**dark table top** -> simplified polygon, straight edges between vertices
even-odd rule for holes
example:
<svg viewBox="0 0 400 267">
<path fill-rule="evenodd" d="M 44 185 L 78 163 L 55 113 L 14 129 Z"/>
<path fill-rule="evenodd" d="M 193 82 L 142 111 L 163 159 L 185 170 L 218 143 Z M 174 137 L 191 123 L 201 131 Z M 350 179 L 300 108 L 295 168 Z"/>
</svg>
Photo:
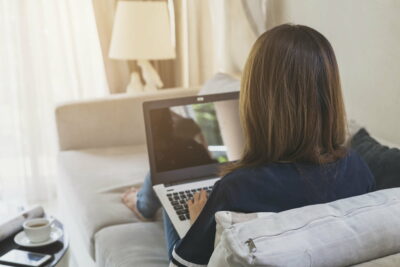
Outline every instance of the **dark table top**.
<svg viewBox="0 0 400 267">
<path fill-rule="evenodd" d="M 48 254 L 53 256 L 52 261 L 42 266 L 51 267 L 55 266 L 60 261 L 67 251 L 69 246 L 69 242 L 68 237 L 65 231 L 62 223 L 56 219 L 54 223 L 56 227 L 60 228 L 63 232 L 63 236 L 57 241 L 51 244 L 45 246 L 32 248 L 30 247 L 23 247 L 18 245 L 14 242 L 14 238 L 20 231 L 17 232 L 8 238 L 0 242 L 0 256 L 4 255 L 9 251 L 13 249 L 17 249 L 31 252 L 35 252 L 39 253 Z M 21 230 L 22 232 L 22 227 Z"/>
</svg>

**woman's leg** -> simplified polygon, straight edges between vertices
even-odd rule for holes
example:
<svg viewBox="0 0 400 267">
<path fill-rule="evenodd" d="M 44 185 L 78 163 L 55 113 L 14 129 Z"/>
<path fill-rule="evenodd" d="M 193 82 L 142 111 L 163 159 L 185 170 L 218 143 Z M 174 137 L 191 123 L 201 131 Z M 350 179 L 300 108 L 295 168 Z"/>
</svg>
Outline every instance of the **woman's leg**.
<svg viewBox="0 0 400 267">
<path fill-rule="evenodd" d="M 147 174 L 144 181 L 143 185 L 140 189 L 134 188 L 129 189 L 122 197 L 122 200 L 126 206 L 134 212 L 141 220 L 145 220 L 153 218 L 158 209 L 161 207 L 161 203 L 159 202 L 158 198 L 153 190 L 151 181 L 150 174 Z"/>
<path fill-rule="evenodd" d="M 153 189 L 151 181 L 150 173 L 148 173 L 145 178 L 143 185 L 139 192 L 137 193 L 137 197 L 136 206 L 138 211 L 146 218 L 152 218 L 160 207 L 161 207 L 161 204 L 158 198 Z"/>
<path fill-rule="evenodd" d="M 166 244 L 169 259 L 171 262 L 172 257 L 172 253 L 175 245 L 180 239 L 178 234 L 175 229 L 167 214 L 163 208 L 164 229 Z"/>
<path fill-rule="evenodd" d="M 137 209 L 141 212 L 143 216 L 149 218 L 153 217 L 155 213 L 161 206 L 161 204 L 152 187 L 150 176 L 151 175 L 147 175 L 144 182 L 143 186 L 137 195 Z M 167 250 L 170 261 L 172 257 L 172 252 L 175 245 L 180 239 L 178 234 L 164 209 L 162 209 L 163 213 L 164 228 Z"/>
</svg>

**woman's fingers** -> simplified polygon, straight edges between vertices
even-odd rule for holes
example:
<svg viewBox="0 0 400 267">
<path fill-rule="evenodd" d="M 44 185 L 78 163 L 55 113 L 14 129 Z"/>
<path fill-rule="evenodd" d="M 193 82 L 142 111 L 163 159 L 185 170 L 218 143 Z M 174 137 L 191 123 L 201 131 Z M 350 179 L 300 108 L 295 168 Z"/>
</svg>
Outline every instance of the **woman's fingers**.
<svg viewBox="0 0 400 267">
<path fill-rule="evenodd" d="M 201 211 L 206 203 L 207 199 L 207 192 L 204 190 L 199 191 L 201 192 L 197 192 L 193 195 L 193 199 L 189 200 L 187 203 L 189 211 L 190 219 L 191 223 L 193 224 L 201 212 Z"/>
<path fill-rule="evenodd" d="M 200 195 L 200 200 L 205 200 L 203 201 L 207 200 L 207 192 L 205 190 L 201 190 Z"/>
<path fill-rule="evenodd" d="M 199 202 L 203 202 L 207 200 L 207 192 L 204 190 L 199 191 L 201 192 L 196 192 L 193 196 L 193 198 L 188 200 L 186 203 L 189 206 L 196 204 Z"/>
<path fill-rule="evenodd" d="M 200 198 L 200 192 L 196 192 L 193 196 L 192 200 L 193 202 L 197 202 Z"/>
<path fill-rule="evenodd" d="M 192 201 L 195 202 L 206 200 L 207 200 L 207 192 L 204 190 L 199 191 L 201 192 L 197 192 L 194 194 L 192 199 L 188 201 L 188 203 Z"/>
<path fill-rule="evenodd" d="M 193 196 L 193 198 L 189 199 L 187 202 L 188 205 L 193 205 L 196 201 L 197 203 L 197 194 L 196 192 Z"/>
<path fill-rule="evenodd" d="M 201 192 L 196 192 L 193 196 L 193 198 L 188 200 L 187 203 L 188 206 L 191 206 L 198 203 L 199 202 L 205 202 L 207 199 L 207 192 L 204 190 L 199 191 Z"/>
</svg>

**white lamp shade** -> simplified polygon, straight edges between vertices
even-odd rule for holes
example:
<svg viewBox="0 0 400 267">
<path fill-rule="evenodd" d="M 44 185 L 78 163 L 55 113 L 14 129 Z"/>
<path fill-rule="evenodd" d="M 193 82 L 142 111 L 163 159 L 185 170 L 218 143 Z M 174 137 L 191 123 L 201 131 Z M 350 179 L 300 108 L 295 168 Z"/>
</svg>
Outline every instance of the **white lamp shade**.
<svg viewBox="0 0 400 267">
<path fill-rule="evenodd" d="M 137 60 L 141 59 L 150 60 L 158 60 L 175 58 L 175 49 L 173 39 L 171 32 L 168 11 L 167 2 L 155 1 L 119 1 L 117 7 L 113 28 L 112 37 L 109 53 L 109 57 L 114 59 L 131 60 Z"/>
</svg>

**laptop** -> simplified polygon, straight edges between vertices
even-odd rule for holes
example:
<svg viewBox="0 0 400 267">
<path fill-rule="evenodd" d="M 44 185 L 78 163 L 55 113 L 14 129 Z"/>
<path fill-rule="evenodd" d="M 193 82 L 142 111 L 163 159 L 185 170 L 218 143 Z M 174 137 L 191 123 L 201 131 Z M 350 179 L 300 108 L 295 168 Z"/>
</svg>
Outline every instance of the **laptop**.
<svg viewBox="0 0 400 267">
<path fill-rule="evenodd" d="M 218 175 L 220 167 L 239 158 L 243 147 L 243 137 L 239 122 L 238 105 L 238 92 L 225 93 L 151 101 L 143 103 L 144 118 L 151 176 L 153 187 L 159 199 L 180 237 L 182 238 L 190 228 L 190 219 L 187 205 L 187 201 L 192 198 L 195 193 L 203 189 L 210 193 L 215 182 L 221 179 Z"/>
</svg>

